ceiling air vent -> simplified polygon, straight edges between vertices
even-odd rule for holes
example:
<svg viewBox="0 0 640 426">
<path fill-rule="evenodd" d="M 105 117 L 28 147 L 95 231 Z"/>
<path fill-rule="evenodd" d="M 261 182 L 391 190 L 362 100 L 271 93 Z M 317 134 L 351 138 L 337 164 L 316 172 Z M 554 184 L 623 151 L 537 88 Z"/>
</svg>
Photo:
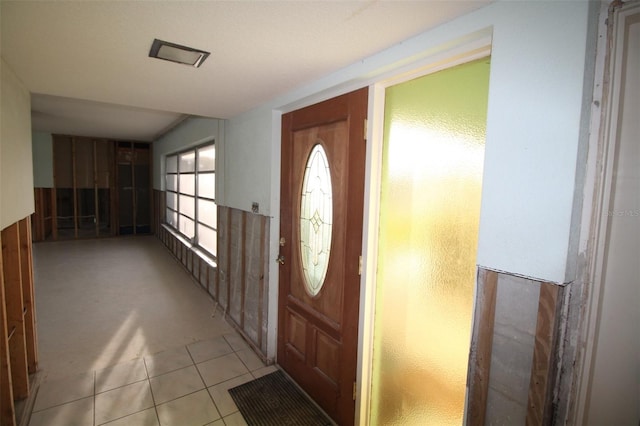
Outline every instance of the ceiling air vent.
<svg viewBox="0 0 640 426">
<path fill-rule="evenodd" d="M 149 53 L 149 57 L 153 57 L 178 63 L 189 65 L 196 67 L 200 67 L 201 65 L 210 54 L 210 52 L 208 52 L 157 39 L 154 40 Z"/>
</svg>

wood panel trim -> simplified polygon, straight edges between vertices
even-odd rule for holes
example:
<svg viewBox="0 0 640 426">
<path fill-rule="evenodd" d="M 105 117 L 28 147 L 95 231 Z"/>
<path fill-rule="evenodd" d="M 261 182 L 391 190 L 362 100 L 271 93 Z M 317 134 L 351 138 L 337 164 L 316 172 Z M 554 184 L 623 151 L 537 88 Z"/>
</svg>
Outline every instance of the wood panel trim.
<svg viewBox="0 0 640 426">
<path fill-rule="evenodd" d="M 226 208 L 227 220 L 227 229 L 225 230 L 226 240 L 226 263 L 224 273 L 227 277 L 226 282 L 226 294 L 225 317 L 230 310 L 231 294 L 230 288 L 231 286 L 231 276 L 230 272 L 231 264 L 230 256 L 231 250 L 231 222 L 232 212 L 231 208 Z"/>
<path fill-rule="evenodd" d="M 246 273 L 247 235 L 247 213 L 243 211 L 241 212 L 240 241 L 241 246 L 240 253 L 240 259 L 241 263 L 240 270 L 241 274 L 240 279 L 240 327 L 244 330 L 245 317 L 246 281 L 247 272 Z"/>
<path fill-rule="evenodd" d="M 19 224 L 17 222 L 2 230 L 2 246 L 3 270 L 7 319 L 7 327 L 10 333 L 9 344 L 9 352 L 14 398 L 19 399 L 27 398 L 29 391 L 29 387 L 24 319 L 24 304 L 22 292 L 22 276 L 20 254 Z"/>
<path fill-rule="evenodd" d="M 92 139 L 93 149 L 93 183 L 94 195 L 95 227 L 95 231 L 96 237 L 100 237 L 100 219 L 99 198 L 98 191 L 99 193 L 98 180 L 98 173 L 97 150 L 97 141 Z"/>
<path fill-rule="evenodd" d="M 265 262 L 265 239 L 266 217 L 260 217 L 260 237 L 259 242 L 260 246 L 259 261 L 260 268 L 261 270 L 258 285 L 258 321 L 257 328 L 258 346 L 262 351 L 263 337 L 263 321 L 264 291 L 265 277 L 268 272 L 264 270 Z"/>
<path fill-rule="evenodd" d="M 552 283 L 544 282 L 540 284 L 540 291 L 534 348 L 528 399 L 526 425 L 551 424 L 553 413 L 553 390 L 557 368 L 553 360 L 559 331 L 557 326 L 560 312 L 563 288 Z"/>
<path fill-rule="evenodd" d="M 52 213 L 51 211 L 52 219 L 52 237 L 54 241 L 58 239 L 58 232 L 57 209 L 57 188 L 51 188 L 51 205 Z"/>
<path fill-rule="evenodd" d="M 488 395 L 495 317 L 496 302 L 498 282 L 498 274 L 494 271 L 480 269 L 478 273 L 478 292 L 473 330 L 473 336 L 470 353 L 469 392 L 469 403 L 467 419 L 467 425 L 484 425 L 485 421 Z"/>
<path fill-rule="evenodd" d="M 259 246 L 259 254 L 254 257 L 249 255 L 248 248 L 255 248 L 249 240 L 249 212 L 222 206 L 218 206 L 219 255 L 216 268 L 201 258 L 195 251 L 188 247 L 167 228 L 161 225 L 157 233 L 157 237 L 190 274 L 192 278 L 205 288 L 210 296 L 216 302 L 216 310 L 218 305 L 222 305 L 224 318 L 238 331 L 261 359 L 266 362 L 266 333 L 262 326 L 266 313 L 264 306 L 267 288 L 266 279 L 268 272 L 268 218 L 264 216 L 259 216 L 256 234 L 260 239 L 255 241 Z M 259 265 L 258 290 L 257 301 L 259 305 L 257 314 L 258 320 L 256 335 L 250 335 L 245 331 L 247 307 L 247 290 L 250 277 L 247 267 Z M 238 256 L 231 257 L 231 229 L 232 217 L 238 219 L 238 232 L 233 235 L 234 240 L 240 244 Z M 233 308 L 239 308 L 239 315 L 237 319 L 230 315 L 232 286 L 241 293 L 234 303 Z M 232 279 L 230 272 L 231 264 L 240 266 L 239 275 Z M 226 282 L 226 295 L 220 287 L 222 281 Z M 221 276 L 226 277 L 223 281 Z"/>
<path fill-rule="evenodd" d="M 13 390 L 11 372 L 11 367 L 9 353 L 8 334 L 8 323 L 6 311 L 6 302 L 4 281 L 3 256 L 0 255 L 0 356 L 0 424 L 11 426 L 15 426 L 15 409 L 13 403 Z M 0 234 L 0 243 L 3 240 Z"/>
<path fill-rule="evenodd" d="M 27 367 L 30 374 L 36 373 L 38 362 L 37 337 L 37 331 L 35 323 L 35 299 L 33 275 L 32 243 L 31 232 L 30 217 L 27 217 L 19 222 L 19 226 L 21 273 L 24 314 L 25 339 L 27 358 Z"/>
<path fill-rule="evenodd" d="M 72 168 L 73 190 L 73 200 L 74 222 L 74 238 L 77 239 L 78 237 L 78 210 L 77 187 L 77 179 L 76 156 L 76 138 L 72 137 L 71 139 L 72 153 Z"/>
</svg>

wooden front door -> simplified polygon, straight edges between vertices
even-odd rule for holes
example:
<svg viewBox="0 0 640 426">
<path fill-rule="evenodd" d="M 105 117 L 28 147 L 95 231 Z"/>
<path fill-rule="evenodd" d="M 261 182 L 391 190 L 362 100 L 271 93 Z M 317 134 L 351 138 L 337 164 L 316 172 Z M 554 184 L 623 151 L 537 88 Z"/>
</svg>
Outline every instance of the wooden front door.
<svg viewBox="0 0 640 426">
<path fill-rule="evenodd" d="M 356 377 L 359 298 L 360 290 L 359 261 L 362 249 L 363 201 L 365 160 L 365 127 L 368 93 L 366 88 L 284 115 L 282 119 L 281 210 L 278 346 L 278 363 L 339 425 L 353 425 L 355 412 L 354 389 Z"/>
</svg>

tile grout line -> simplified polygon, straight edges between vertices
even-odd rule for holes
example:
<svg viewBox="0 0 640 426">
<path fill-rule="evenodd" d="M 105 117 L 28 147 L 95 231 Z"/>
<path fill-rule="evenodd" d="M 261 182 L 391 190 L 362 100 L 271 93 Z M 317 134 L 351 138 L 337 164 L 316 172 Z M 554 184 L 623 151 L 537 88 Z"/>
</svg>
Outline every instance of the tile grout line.
<svg viewBox="0 0 640 426">
<path fill-rule="evenodd" d="M 194 367 L 200 378 L 204 386 L 204 390 L 205 390 L 218 414 L 220 420 L 222 420 L 224 424 L 225 423 L 222 416 L 220 411 L 217 406 L 214 399 L 209 391 L 207 384 L 202 375 L 195 362 L 191 353 L 188 348 L 188 345 L 185 345 L 185 348 L 191 359 Z M 215 419 L 214 422 L 216 421 Z"/>
<path fill-rule="evenodd" d="M 97 374 L 95 369 L 92 373 L 93 377 L 93 425 L 96 426 L 96 390 Z"/>
<path fill-rule="evenodd" d="M 151 379 L 146 361 L 146 357 L 143 357 L 143 364 L 144 364 L 147 377 L 147 380 L 152 399 L 154 411 L 156 416 L 157 421 L 159 426 L 162 426 L 160 421 L 154 394 L 153 389 L 151 385 L 150 380 Z"/>
</svg>

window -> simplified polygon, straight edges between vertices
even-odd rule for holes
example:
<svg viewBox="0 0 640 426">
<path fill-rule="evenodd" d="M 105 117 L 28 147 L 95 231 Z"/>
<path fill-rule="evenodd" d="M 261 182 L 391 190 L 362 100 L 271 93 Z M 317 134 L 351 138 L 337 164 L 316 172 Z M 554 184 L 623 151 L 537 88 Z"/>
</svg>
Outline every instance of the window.
<svg viewBox="0 0 640 426">
<path fill-rule="evenodd" d="M 217 254 L 217 206 L 215 200 L 215 144 L 209 144 L 194 149 L 173 154 L 166 157 L 166 192 L 167 200 L 165 222 L 192 242 L 215 258 Z"/>
</svg>

